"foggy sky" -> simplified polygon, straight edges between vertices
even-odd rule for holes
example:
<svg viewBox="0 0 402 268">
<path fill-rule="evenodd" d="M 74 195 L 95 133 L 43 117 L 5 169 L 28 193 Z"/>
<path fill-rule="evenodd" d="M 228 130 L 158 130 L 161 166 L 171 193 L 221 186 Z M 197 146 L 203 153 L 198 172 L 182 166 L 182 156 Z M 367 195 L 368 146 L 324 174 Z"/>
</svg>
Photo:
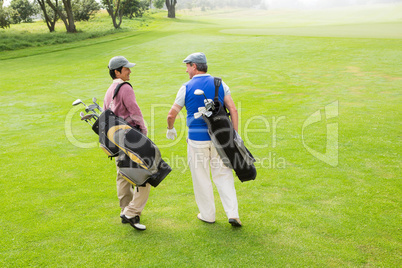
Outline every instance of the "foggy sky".
<svg viewBox="0 0 402 268">
<path fill-rule="evenodd" d="M 261 0 L 269 9 L 276 8 L 299 8 L 303 9 L 308 8 L 322 8 L 339 7 L 353 5 L 364 5 L 394 3 L 402 3 L 402 0 Z M 4 6 L 8 6 L 11 0 L 4 0 Z M 179 2 L 181 0 L 176 0 Z M 35 0 L 28 0 L 33 1 Z M 216 1 L 220 0 L 213 0 Z"/>
<path fill-rule="evenodd" d="M 324 8 L 339 7 L 359 5 L 385 4 L 393 3 L 402 2 L 402 0 L 262 0 L 267 4 L 268 8 L 303 8 L 301 9 L 310 8 Z"/>
</svg>

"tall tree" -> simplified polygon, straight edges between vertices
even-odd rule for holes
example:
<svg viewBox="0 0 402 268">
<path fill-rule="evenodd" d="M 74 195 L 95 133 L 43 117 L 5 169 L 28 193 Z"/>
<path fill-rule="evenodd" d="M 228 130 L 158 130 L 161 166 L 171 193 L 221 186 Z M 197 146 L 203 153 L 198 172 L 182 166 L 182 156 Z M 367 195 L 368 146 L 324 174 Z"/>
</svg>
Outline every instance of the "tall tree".
<svg viewBox="0 0 402 268">
<path fill-rule="evenodd" d="M 3 29 L 8 27 L 9 29 L 10 25 L 10 18 L 9 11 L 8 13 L 7 7 L 3 7 L 4 2 L 2 1 L 4 0 L 0 0 L 0 28 L 4 28 Z"/>
<path fill-rule="evenodd" d="M 55 30 L 55 25 L 58 19 L 59 19 L 58 16 L 57 12 L 54 12 L 54 10 L 50 8 L 46 5 L 46 0 L 37 0 L 37 1 L 41 8 L 43 13 L 43 18 L 45 21 L 50 32 L 54 32 Z M 59 8 L 58 7 L 58 0 L 55 0 L 55 7 Z"/>
<path fill-rule="evenodd" d="M 71 0 L 62 0 L 64 11 L 63 13 L 63 9 L 57 8 L 51 0 L 46 0 L 47 4 L 56 12 L 61 19 L 65 25 L 67 32 L 71 33 L 75 33 L 77 32 L 74 20 L 74 19 Z"/>
<path fill-rule="evenodd" d="M 168 10 L 168 18 L 175 18 L 175 7 L 177 3 L 177 0 L 166 0 L 165 3 Z"/>
<path fill-rule="evenodd" d="M 110 16 L 111 16 L 113 24 L 116 29 L 119 28 L 122 22 L 123 13 L 121 9 L 120 0 L 102 0 L 102 2 Z M 117 21 L 118 18 L 118 23 Z"/>
</svg>

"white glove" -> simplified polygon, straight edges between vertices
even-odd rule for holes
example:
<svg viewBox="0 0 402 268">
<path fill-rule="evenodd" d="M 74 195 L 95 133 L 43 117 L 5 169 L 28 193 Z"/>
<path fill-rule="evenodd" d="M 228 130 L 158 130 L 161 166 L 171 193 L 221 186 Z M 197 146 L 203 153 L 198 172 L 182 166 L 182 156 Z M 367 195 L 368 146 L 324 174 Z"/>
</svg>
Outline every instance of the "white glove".
<svg viewBox="0 0 402 268">
<path fill-rule="evenodd" d="M 173 140 L 177 137 L 177 133 L 174 127 L 171 129 L 167 129 L 167 133 L 166 135 L 167 139 L 169 139 Z"/>
</svg>

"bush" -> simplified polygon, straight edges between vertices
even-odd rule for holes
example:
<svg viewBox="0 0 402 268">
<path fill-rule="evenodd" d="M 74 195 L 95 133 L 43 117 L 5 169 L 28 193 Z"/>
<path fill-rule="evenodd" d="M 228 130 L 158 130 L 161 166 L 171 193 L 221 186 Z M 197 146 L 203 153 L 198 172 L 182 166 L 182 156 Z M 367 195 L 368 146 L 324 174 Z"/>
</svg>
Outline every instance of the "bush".
<svg viewBox="0 0 402 268">
<path fill-rule="evenodd" d="M 37 7 L 38 6 L 34 4 L 34 2 L 31 3 L 27 0 L 12 0 L 10 6 L 10 8 L 14 10 L 11 15 L 13 23 L 28 22 L 32 22 L 32 16 L 36 15 L 39 11 Z"/>
<path fill-rule="evenodd" d="M 122 6 L 123 17 L 124 16 L 128 17 L 131 19 L 134 17 L 142 17 L 143 13 L 149 8 L 149 2 L 145 0 L 140 1 L 138 0 L 123 0 L 121 4 Z"/>
<path fill-rule="evenodd" d="M 153 4 L 155 8 L 162 9 L 164 7 L 165 1 L 166 0 L 154 0 Z"/>
<path fill-rule="evenodd" d="M 88 21 L 96 12 L 100 10 L 100 4 L 94 0 L 74 0 L 72 4 L 73 13 L 75 21 Z"/>
</svg>

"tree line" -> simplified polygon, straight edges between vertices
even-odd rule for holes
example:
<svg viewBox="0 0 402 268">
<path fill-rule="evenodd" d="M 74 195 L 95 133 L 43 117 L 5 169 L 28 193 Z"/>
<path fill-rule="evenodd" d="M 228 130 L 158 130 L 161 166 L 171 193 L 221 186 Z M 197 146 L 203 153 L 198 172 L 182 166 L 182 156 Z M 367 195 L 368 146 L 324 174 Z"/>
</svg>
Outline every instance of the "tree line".
<svg viewBox="0 0 402 268">
<path fill-rule="evenodd" d="M 4 0 L 0 0 L 0 28 L 10 27 L 10 24 L 14 24 L 24 22 L 32 22 L 32 18 L 39 15 L 45 22 L 50 32 L 55 31 L 55 26 L 57 21 L 62 20 L 68 33 L 73 33 L 77 32 L 75 22 L 84 20 L 88 21 L 92 16 L 102 8 L 106 9 L 110 17 L 115 28 L 120 28 L 123 18 L 141 17 L 145 11 L 152 7 L 160 9 L 166 7 L 169 18 L 176 18 L 176 9 L 184 9 L 201 8 L 202 10 L 219 8 L 227 6 L 232 7 L 252 7 L 260 5 L 266 0 L 180 0 L 179 3 L 175 0 L 97 0 L 101 2 L 99 3 L 95 0 L 11 0 L 10 6 L 4 7 Z"/>
<path fill-rule="evenodd" d="M 140 17 L 152 6 L 162 9 L 165 3 L 168 10 L 168 17 L 175 18 L 175 11 L 176 0 L 101 0 L 101 4 L 94 0 L 32 0 L 12 0 L 8 7 L 4 7 L 4 0 L 0 0 L 0 28 L 6 28 L 11 26 L 9 25 L 24 22 L 32 22 L 32 18 L 38 15 L 44 20 L 50 32 L 55 31 L 56 22 L 59 20 L 63 21 L 67 32 L 72 33 L 77 32 L 75 24 L 76 21 L 88 21 L 97 12 L 102 8 L 106 9 L 111 18 L 114 27 L 119 29 L 124 16 L 131 19 L 134 17 Z"/>
</svg>

